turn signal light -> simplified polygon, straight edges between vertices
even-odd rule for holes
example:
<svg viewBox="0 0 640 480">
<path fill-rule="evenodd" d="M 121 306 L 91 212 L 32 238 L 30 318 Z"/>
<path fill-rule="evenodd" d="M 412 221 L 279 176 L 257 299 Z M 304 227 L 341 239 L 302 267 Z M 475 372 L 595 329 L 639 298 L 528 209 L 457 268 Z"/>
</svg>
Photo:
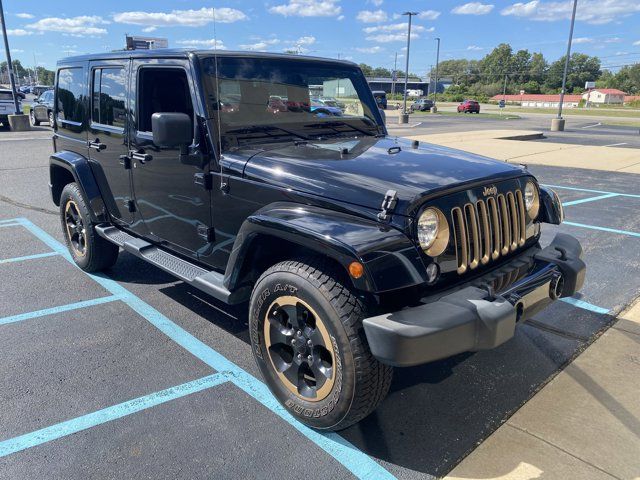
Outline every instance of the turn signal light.
<svg viewBox="0 0 640 480">
<path fill-rule="evenodd" d="M 350 263 L 348 267 L 349 273 L 354 279 L 358 279 L 362 277 L 364 273 L 364 268 L 362 264 L 358 262 L 354 261 L 354 262 Z"/>
</svg>

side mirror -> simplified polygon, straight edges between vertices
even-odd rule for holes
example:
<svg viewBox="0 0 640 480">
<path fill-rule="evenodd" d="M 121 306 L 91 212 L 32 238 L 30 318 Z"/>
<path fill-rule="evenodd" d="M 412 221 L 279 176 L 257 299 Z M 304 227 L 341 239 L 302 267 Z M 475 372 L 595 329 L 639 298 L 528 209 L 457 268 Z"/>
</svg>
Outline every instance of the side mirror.
<svg viewBox="0 0 640 480">
<path fill-rule="evenodd" d="M 187 114 L 170 112 L 161 112 L 152 114 L 152 127 L 153 141 L 156 146 L 163 147 L 186 147 L 192 143 L 193 135 L 193 130 L 191 120 Z"/>
</svg>

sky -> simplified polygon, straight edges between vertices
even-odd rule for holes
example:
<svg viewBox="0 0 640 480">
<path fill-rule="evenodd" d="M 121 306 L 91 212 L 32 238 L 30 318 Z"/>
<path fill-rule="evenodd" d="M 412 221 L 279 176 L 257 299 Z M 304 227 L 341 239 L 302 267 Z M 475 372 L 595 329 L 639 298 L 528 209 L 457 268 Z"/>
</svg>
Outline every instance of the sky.
<svg viewBox="0 0 640 480">
<path fill-rule="evenodd" d="M 281 51 L 296 50 L 309 55 L 345 59 L 393 69 L 396 53 L 398 69 L 404 70 L 407 33 L 407 17 L 400 15 L 406 11 L 418 12 L 413 21 L 410 55 L 410 71 L 424 76 L 436 61 L 436 37 L 441 38 L 440 60 L 455 58 L 480 59 L 500 42 L 510 43 L 515 50 L 523 48 L 543 53 L 547 59 L 554 60 L 565 54 L 573 0 L 536 0 L 517 2 L 510 0 L 477 1 L 453 0 L 436 1 L 410 0 L 130 0 L 89 1 L 83 0 L 4 0 L 5 17 L 13 59 L 18 59 L 26 66 L 40 65 L 53 69 L 58 59 L 66 56 L 124 48 L 125 34 L 167 38 L 171 47 L 213 48 L 217 41 L 217 48 L 233 50 Z M 640 0 L 578 0 L 573 50 L 601 57 L 603 66 L 616 70 L 622 65 L 640 62 Z"/>
</svg>

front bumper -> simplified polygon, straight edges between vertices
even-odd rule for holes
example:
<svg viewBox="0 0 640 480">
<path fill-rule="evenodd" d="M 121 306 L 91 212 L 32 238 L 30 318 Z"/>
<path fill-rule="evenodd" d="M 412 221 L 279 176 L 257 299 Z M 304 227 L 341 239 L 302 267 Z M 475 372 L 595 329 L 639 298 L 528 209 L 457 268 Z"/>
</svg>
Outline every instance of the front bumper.
<svg viewBox="0 0 640 480">
<path fill-rule="evenodd" d="M 395 366 L 413 366 L 448 357 L 462 352 L 491 349 L 505 342 L 514 335 L 516 324 L 529 318 L 559 298 L 571 296 L 582 287 L 586 271 L 580 243 L 574 238 L 565 234 L 558 234 L 547 248 L 533 247 L 528 253 L 528 273 L 497 294 L 492 291 L 490 279 L 496 276 L 495 271 L 452 293 L 446 293 L 436 299 L 426 298 L 421 305 L 364 319 L 363 323 L 368 342 L 373 355 L 383 363 Z M 519 259 L 501 267 L 497 270 L 507 271 Z"/>
</svg>

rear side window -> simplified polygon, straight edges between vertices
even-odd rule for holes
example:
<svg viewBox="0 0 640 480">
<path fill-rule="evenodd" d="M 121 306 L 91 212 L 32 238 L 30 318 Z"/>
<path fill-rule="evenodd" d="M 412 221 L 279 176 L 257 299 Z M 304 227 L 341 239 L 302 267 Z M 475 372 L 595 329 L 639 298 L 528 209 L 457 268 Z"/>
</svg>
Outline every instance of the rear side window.
<svg viewBox="0 0 640 480">
<path fill-rule="evenodd" d="M 124 68 L 100 68 L 94 70 L 93 75 L 92 102 L 92 122 L 100 124 L 114 126 L 124 128 L 126 115 L 125 107 L 126 97 L 126 72 Z"/>
<path fill-rule="evenodd" d="M 58 103 L 57 107 L 58 111 L 58 116 L 60 119 L 79 123 L 83 122 L 85 111 L 85 99 L 84 95 L 85 89 L 85 82 L 83 68 L 64 68 L 59 70 L 58 74 L 57 95 Z"/>
</svg>

